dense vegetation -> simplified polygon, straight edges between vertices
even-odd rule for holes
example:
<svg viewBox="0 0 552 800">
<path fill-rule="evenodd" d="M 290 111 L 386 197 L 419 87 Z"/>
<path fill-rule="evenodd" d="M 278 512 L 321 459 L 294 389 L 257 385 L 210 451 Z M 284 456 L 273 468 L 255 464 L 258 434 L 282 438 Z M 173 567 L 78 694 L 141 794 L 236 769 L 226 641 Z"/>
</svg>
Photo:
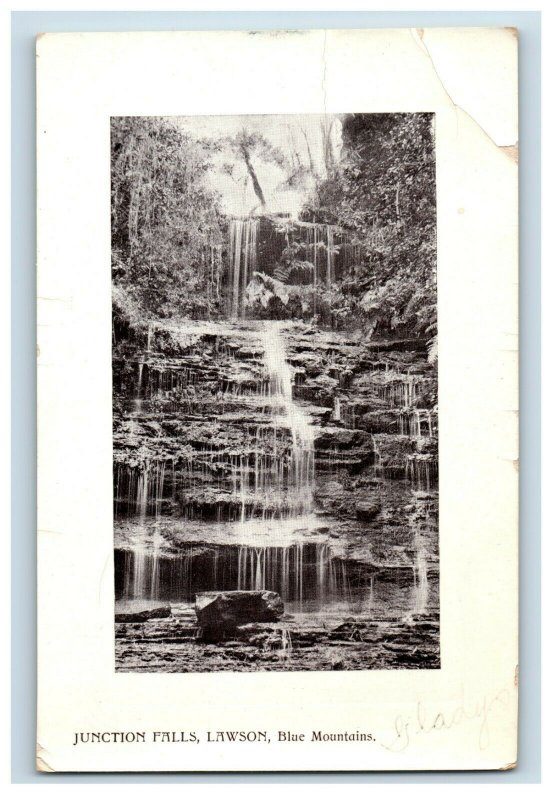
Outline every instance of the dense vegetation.
<svg viewBox="0 0 552 800">
<path fill-rule="evenodd" d="M 350 114 L 341 118 L 343 143 L 340 158 L 327 158 L 325 176 L 315 175 L 310 166 L 289 162 L 290 180 L 296 183 L 308 173 L 310 193 L 301 214 L 301 220 L 337 226 L 354 246 L 355 258 L 331 285 L 312 285 L 313 260 L 299 231 L 284 221 L 276 223 L 286 232 L 286 245 L 272 276 L 258 276 L 247 293 L 250 307 L 261 302 L 266 312 L 316 318 L 323 325 L 360 328 L 375 336 L 411 334 L 430 340 L 436 335 L 436 236 L 433 119 L 432 114 Z M 222 314 L 227 225 L 217 195 L 206 187 L 205 175 L 212 166 L 214 155 L 223 150 L 246 165 L 259 204 L 258 213 L 264 210 L 265 198 L 255 170 L 255 160 L 264 159 L 285 166 L 289 160 L 261 136 L 244 131 L 238 138 L 217 141 L 195 140 L 168 120 L 141 118 L 117 118 L 112 125 L 112 240 L 115 309 L 129 320 L 163 316 L 200 317 Z M 319 241 L 321 259 L 328 244 Z M 338 253 L 340 246 L 338 238 L 333 246 Z"/>
<path fill-rule="evenodd" d="M 335 287 L 335 304 L 342 314 L 365 317 L 373 330 L 388 331 L 407 329 L 421 335 L 432 336 L 436 333 L 436 228 L 433 114 L 390 114 L 368 115 L 355 114 L 344 117 L 342 159 L 325 181 L 320 183 L 304 216 L 315 221 L 335 224 L 351 232 L 361 255 L 341 284 Z"/>
<path fill-rule="evenodd" d="M 111 135 L 111 177 L 112 267 L 114 305 L 122 315 L 133 321 L 155 316 L 208 316 L 217 306 L 216 287 L 221 285 L 221 260 L 213 257 L 213 249 L 222 246 L 224 222 L 216 196 L 206 188 L 204 177 L 210 166 L 211 151 L 208 143 L 195 141 L 169 122 L 158 118 L 125 117 L 113 120 Z"/>
</svg>

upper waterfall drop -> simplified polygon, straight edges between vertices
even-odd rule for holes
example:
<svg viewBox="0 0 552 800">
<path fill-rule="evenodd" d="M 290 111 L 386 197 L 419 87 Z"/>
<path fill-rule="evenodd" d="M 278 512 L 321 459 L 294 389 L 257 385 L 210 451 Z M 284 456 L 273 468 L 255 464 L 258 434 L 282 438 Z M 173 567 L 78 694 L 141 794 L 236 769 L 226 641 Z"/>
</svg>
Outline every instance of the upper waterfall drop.
<svg viewBox="0 0 552 800">
<path fill-rule="evenodd" d="M 230 289 L 228 314 L 233 320 L 244 316 L 245 291 L 252 276 L 257 267 L 257 247 L 259 224 L 259 219 L 250 217 L 246 219 L 234 219 L 230 221 L 229 240 Z"/>
<path fill-rule="evenodd" d="M 345 265 L 350 264 L 354 247 L 347 232 L 334 225 L 291 219 L 278 219 L 266 215 L 257 217 L 235 218 L 229 221 L 226 290 L 226 316 L 234 321 L 246 317 L 246 290 L 257 271 L 277 281 L 290 285 L 332 286 Z"/>
</svg>

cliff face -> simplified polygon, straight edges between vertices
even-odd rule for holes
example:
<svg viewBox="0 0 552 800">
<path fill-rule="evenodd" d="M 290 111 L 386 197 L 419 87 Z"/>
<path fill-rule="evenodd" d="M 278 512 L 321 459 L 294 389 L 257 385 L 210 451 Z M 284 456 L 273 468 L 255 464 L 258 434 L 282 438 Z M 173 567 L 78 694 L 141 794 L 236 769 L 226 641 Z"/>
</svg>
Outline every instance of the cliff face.
<svg viewBox="0 0 552 800">
<path fill-rule="evenodd" d="M 431 490 L 437 479 L 436 375 L 416 341 L 364 345 L 337 333 L 320 331 L 305 324 L 199 323 L 174 328 L 152 327 L 138 347 L 122 348 L 114 361 L 115 409 L 114 426 L 115 514 L 162 512 L 203 519 L 231 520 L 260 516 L 287 516 L 311 509 L 309 496 L 298 497 L 297 466 L 306 471 L 301 480 L 316 498 L 328 477 L 341 477 L 356 490 L 365 480 L 406 480 L 416 488 Z M 312 430 L 312 443 L 294 442 L 294 420 L 302 416 Z M 285 363 L 276 364 L 273 376 L 266 359 L 277 340 L 283 342 Z M 289 381 L 289 398 L 273 384 L 279 380 Z M 314 464 L 298 464 L 303 444 L 308 451 L 302 456 Z"/>
<path fill-rule="evenodd" d="M 164 669 L 220 669 L 219 655 L 194 649 L 195 623 L 189 609 L 199 591 L 259 589 L 278 592 L 286 605 L 283 627 L 242 631 L 235 643 L 213 645 L 219 654 L 228 647 L 225 669 L 301 669 L 438 666 L 438 588 L 436 375 L 418 341 L 362 343 L 345 335 L 298 323 L 200 322 L 169 326 L 151 324 L 116 347 L 114 363 L 114 431 L 115 585 L 119 603 L 148 600 L 172 603 L 172 617 L 136 626 L 118 625 L 118 665 L 124 669 L 146 669 L 144 658 Z M 351 664 L 336 666 L 337 650 L 347 639 Z M 185 652 L 167 656 L 167 642 L 187 643 Z M 358 624 L 352 632 L 345 624 L 352 612 Z M 370 641 L 373 649 L 368 660 L 365 643 Z M 241 648 L 251 653 L 244 662 Z"/>
</svg>

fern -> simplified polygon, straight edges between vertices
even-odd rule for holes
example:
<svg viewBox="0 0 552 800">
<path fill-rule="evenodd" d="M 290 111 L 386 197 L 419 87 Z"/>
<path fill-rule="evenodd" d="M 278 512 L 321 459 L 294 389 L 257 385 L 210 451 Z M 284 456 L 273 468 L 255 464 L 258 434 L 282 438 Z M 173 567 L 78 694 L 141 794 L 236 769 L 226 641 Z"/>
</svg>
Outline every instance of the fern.
<svg viewBox="0 0 552 800">
<path fill-rule="evenodd" d="M 272 297 L 277 297 L 286 307 L 288 303 L 290 295 L 289 289 L 283 282 L 264 273 L 260 272 L 255 272 L 252 280 L 246 288 L 246 305 L 251 306 L 258 302 L 266 309 Z"/>
<path fill-rule="evenodd" d="M 287 283 L 290 275 L 291 268 L 289 264 L 285 264 L 279 263 L 276 267 L 274 271 L 274 277 L 283 283 Z"/>
<path fill-rule="evenodd" d="M 428 363 L 432 365 L 436 364 L 438 359 L 438 339 L 436 334 L 433 338 L 429 340 L 427 347 L 428 359 Z"/>
<path fill-rule="evenodd" d="M 295 277 L 305 275 L 311 278 L 314 272 L 314 264 L 308 261 L 293 260 L 286 263 L 280 263 L 275 267 L 274 276 L 277 280 L 285 284 L 290 284 L 293 273 L 297 273 Z"/>
</svg>

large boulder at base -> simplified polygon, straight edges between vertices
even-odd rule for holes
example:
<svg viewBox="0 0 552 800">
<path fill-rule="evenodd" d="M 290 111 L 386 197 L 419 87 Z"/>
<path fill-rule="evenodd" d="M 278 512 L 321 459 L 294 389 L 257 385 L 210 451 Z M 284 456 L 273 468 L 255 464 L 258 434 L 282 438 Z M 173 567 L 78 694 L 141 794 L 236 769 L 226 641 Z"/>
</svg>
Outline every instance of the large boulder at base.
<svg viewBox="0 0 552 800">
<path fill-rule="evenodd" d="M 248 591 L 239 591 L 219 591 L 205 592 L 196 594 L 195 609 L 199 625 L 204 634 L 213 635 L 213 633 L 231 631 L 241 625 L 253 622 L 275 622 L 284 614 L 284 605 L 282 599 L 276 592 L 264 590 Z"/>
<path fill-rule="evenodd" d="M 156 619 L 165 618 L 171 616 L 171 606 L 164 606 L 162 607 L 156 607 L 148 608 L 131 612 L 119 612 L 115 613 L 115 622 L 122 622 L 126 623 L 139 622 L 145 622 L 152 619 Z"/>
</svg>

